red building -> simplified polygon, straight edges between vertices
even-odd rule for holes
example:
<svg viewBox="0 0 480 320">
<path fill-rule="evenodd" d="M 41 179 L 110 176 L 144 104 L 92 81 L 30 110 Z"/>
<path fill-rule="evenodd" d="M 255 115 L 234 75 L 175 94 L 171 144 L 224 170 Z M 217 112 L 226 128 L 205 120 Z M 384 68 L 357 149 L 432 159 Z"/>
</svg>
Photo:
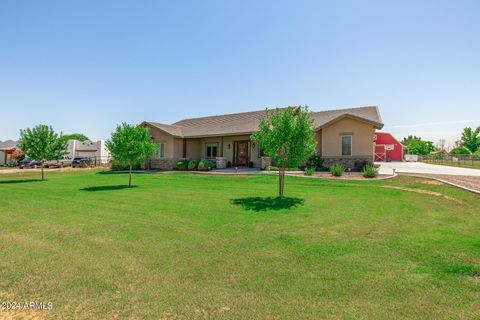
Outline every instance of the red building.
<svg viewBox="0 0 480 320">
<path fill-rule="evenodd" d="M 375 161 L 403 161 L 403 156 L 406 151 L 406 147 L 405 147 L 389 133 L 377 132 L 376 131 L 374 140 L 375 156 Z"/>
</svg>

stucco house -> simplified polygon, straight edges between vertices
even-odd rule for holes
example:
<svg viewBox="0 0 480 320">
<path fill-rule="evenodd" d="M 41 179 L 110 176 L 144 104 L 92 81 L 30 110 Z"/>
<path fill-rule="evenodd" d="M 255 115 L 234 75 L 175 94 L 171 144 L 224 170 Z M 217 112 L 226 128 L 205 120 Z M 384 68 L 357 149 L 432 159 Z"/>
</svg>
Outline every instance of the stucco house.
<svg viewBox="0 0 480 320">
<path fill-rule="evenodd" d="M 250 139 L 250 135 L 257 130 L 261 120 L 266 114 L 266 110 L 204 117 L 181 120 L 170 125 L 156 122 L 145 121 L 141 124 L 149 129 L 152 139 L 158 146 L 158 152 L 151 160 L 151 167 L 158 169 L 173 169 L 177 161 L 181 159 L 209 159 L 217 163 L 217 168 L 246 166 L 264 167 L 270 159 L 263 157 L 261 148 Z M 356 161 L 374 161 L 374 137 L 376 129 L 381 129 L 383 125 L 378 107 L 374 106 L 361 107 L 314 112 L 310 113 L 314 121 L 314 125 L 317 142 L 317 154 L 323 158 L 326 165 L 336 162 L 342 162 L 349 167 L 353 167 Z"/>
</svg>

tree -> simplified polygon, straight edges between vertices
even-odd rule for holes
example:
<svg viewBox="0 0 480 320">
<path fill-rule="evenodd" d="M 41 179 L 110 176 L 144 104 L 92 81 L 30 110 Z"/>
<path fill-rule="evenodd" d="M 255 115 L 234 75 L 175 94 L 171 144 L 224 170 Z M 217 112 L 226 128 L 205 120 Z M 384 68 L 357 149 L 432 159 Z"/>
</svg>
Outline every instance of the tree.
<svg viewBox="0 0 480 320">
<path fill-rule="evenodd" d="M 453 149 L 448 153 L 451 155 L 467 155 L 471 153 L 469 149 L 465 147 L 461 146 Z"/>
<path fill-rule="evenodd" d="M 90 140 L 86 135 L 78 133 L 74 133 L 72 134 L 64 135 L 63 134 L 62 139 L 67 142 L 69 140 L 74 140 L 83 141 Z"/>
<path fill-rule="evenodd" d="M 67 144 L 62 138 L 62 136 L 55 133 L 51 126 L 43 125 L 38 125 L 32 129 L 28 128 L 24 130 L 20 130 L 21 137 L 19 143 L 19 148 L 25 152 L 26 156 L 30 159 L 38 161 L 41 163 L 41 175 L 43 181 L 44 179 L 44 165 L 45 161 L 58 159 L 64 156 L 67 151 Z"/>
<path fill-rule="evenodd" d="M 480 147 L 480 127 L 477 127 L 476 130 L 471 129 L 473 128 L 468 127 L 463 130 L 461 139 L 462 143 L 462 147 L 463 146 L 470 150 L 471 153 L 475 153 Z"/>
<path fill-rule="evenodd" d="M 422 155 L 427 155 L 432 152 L 436 150 L 435 146 L 434 146 L 433 142 L 429 141 L 425 141 L 420 138 L 420 137 L 409 135 L 410 136 L 406 137 L 402 140 L 402 144 L 406 146 L 409 150 L 410 155 L 411 154 Z"/>
<path fill-rule="evenodd" d="M 123 123 L 117 126 L 116 130 L 111 134 L 111 139 L 106 142 L 106 146 L 110 151 L 114 160 L 120 163 L 129 165 L 129 179 L 128 186 L 131 187 L 131 180 L 132 166 L 140 163 L 146 160 L 156 152 L 157 148 L 155 144 L 151 142 L 150 134 L 147 128 L 139 126 Z"/>
<path fill-rule="evenodd" d="M 258 143 L 266 155 L 272 158 L 279 168 L 279 196 L 283 198 L 284 190 L 284 182 L 285 168 L 288 166 L 298 166 L 307 160 L 307 158 L 314 154 L 316 149 L 316 144 L 313 121 L 308 111 L 308 107 L 289 107 L 285 110 L 276 109 L 272 112 L 266 111 L 266 116 L 260 121 L 259 130 L 252 135 L 252 140 Z"/>
</svg>

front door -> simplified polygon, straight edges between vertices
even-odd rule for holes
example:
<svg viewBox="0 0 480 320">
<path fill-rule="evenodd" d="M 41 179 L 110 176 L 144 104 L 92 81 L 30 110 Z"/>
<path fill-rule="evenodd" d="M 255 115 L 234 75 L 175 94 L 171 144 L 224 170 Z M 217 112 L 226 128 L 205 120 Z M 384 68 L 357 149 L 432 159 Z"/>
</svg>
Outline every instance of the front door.
<svg viewBox="0 0 480 320">
<path fill-rule="evenodd" d="M 237 166 L 248 166 L 249 164 L 249 141 L 239 141 L 235 142 L 235 154 L 234 165 Z"/>
</svg>

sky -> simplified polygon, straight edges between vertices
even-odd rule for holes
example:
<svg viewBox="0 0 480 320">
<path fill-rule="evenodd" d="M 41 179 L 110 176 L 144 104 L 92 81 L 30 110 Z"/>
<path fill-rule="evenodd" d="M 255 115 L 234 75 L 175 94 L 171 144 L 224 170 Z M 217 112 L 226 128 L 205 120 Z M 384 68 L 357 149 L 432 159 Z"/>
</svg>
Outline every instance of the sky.
<svg viewBox="0 0 480 320">
<path fill-rule="evenodd" d="M 249 111 L 288 105 L 308 105 L 311 110 L 317 111 L 356 106 L 378 105 L 385 125 L 383 130 L 401 138 L 411 133 L 436 142 L 443 137 L 449 145 L 459 138 L 464 126 L 477 127 L 480 123 L 480 1 L 407 1 L 248 1 L 158 1 L 98 1 L 0 0 L 0 140 L 18 139 L 20 129 L 42 124 L 52 125 L 55 130 L 67 134 L 77 132 L 85 134 L 92 139 L 107 139 L 118 123 L 139 123 L 145 120 L 170 123 L 184 118 Z"/>
</svg>

